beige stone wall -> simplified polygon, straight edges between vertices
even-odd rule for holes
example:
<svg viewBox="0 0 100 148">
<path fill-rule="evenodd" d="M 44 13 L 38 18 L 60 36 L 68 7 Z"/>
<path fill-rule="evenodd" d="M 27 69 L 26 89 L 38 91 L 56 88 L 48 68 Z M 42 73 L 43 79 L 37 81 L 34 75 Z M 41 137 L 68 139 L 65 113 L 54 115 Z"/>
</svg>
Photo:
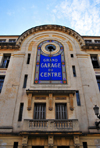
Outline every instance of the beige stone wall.
<svg viewBox="0 0 100 148">
<path fill-rule="evenodd" d="M 3 135 L 5 136 L 0 136 L 0 147 L 3 148 L 13 148 L 14 142 L 18 142 L 18 148 L 23 148 L 22 141 L 22 136 L 16 136 L 12 135 L 14 136 L 8 135 L 10 136 Z M 48 135 L 44 135 L 46 136 L 32 136 L 28 137 L 28 142 L 26 148 L 32 148 L 32 146 L 44 146 L 44 148 L 49 148 L 48 143 Z M 74 141 L 73 137 L 69 135 L 70 136 L 66 135 L 68 136 L 61 136 L 55 135 L 54 138 L 53 147 L 51 148 L 57 148 L 57 146 L 70 146 L 70 148 L 75 148 Z M 83 148 L 83 142 L 87 142 L 87 144 L 88 148 L 98 148 L 100 145 L 100 138 L 99 136 L 95 136 L 95 137 L 91 135 L 86 135 L 88 136 L 80 136 L 79 138 L 80 142 L 79 145 L 80 143 L 80 148 Z"/>
<path fill-rule="evenodd" d="M 10 135 L 9 136 L 7 135 L 8 136 L 3 135 L 1 136 L 0 137 L 0 148 L 13 148 L 14 142 L 18 142 L 18 148 L 22 148 L 22 137 L 20 136 L 16 136 L 12 135 L 14 136 Z"/>
<path fill-rule="evenodd" d="M 34 103 L 46 103 L 46 119 L 55 119 L 55 103 L 67 103 L 67 113 L 68 119 L 78 119 L 79 123 L 80 131 L 87 133 L 89 126 L 94 126 L 96 119 L 97 119 L 94 113 L 93 109 L 94 105 L 98 105 L 100 108 L 100 96 L 97 84 L 95 77 L 95 73 L 91 63 L 91 60 L 89 54 L 94 53 L 98 53 L 98 51 L 89 51 L 83 52 L 77 40 L 73 37 L 64 33 L 56 31 L 43 31 L 29 36 L 23 41 L 19 51 L 11 50 L 6 51 L 2 50 L 0 56 L 0 61 L 1 63 L 3 53 L 11 53 L 11 57 L 8 69 L 4 70 L 0 69 L 0 75 L 5 75 L 5 79 L 2 91 L 0 95 L 0 128 L 1 126 L 0 132 L 6 132 L 4 133 L 13 132 L 17 133 L 23 130 L 24 119 L 33 119 L 34 113 Z M 56 40 L 62 43 L 64 47 L 65 58 L 66 64 L 66 68 L 67 78 L 68 84 L 57 84 L 51 85 L 45 84 L 47 85 L 34 84 L 35 65 L 36 63 L 37 48 L 38 44 L 45 40 Z M 46 97 L 45 101 L 41 99 L 36 101 L 35 97 L 43 97 L 40 95 L 36 95 L 38 96 L 33 95 L 31 101 L 31 111 L 27 110 L 28 104 L 28 97 L 26 93 L 26 89 L 35 90 L 79 90 L 80 96 L 81 106 L 77 106 L 76 97 L 74 93 L 73 100 L 73 110 L 70 110 L 70 101 L 69 94 L 65 96 L 61 96 L 67 98 L 64 100 L 61 99 L 57 100 L 55 98 L 60 96 L 57 96 L 53 95 L 52 100 L 52 111 L 49 110 L 49 95 L 42 95 Z M 58 138 L 55 137 L 54 143 L 54 147 L 56 148 L 57 145 L 69 145 L 70 142 L 73 146 L 73 140 L 68 140 L 67 137 Z M 47 147 L 47 137 L 41 138 L 34 139 L 36 138 L 29 138 L 29 145 L 34 145 L 40 143 L 41 145 L 45 145 L 45 148 Z M 24 103 L 24 107 L 22 121 L 18 123 L 19 107 L 22 102 Z M 23 88 L 24 74 L 28 75 L 27 85 L 27 89 Z M 84 137 L 80 138 L 81 145 L 86 139 L 88 143 L 91 144 L 91 139 L 90 142 L 86 135 L 85 140 Z M 26 64 L 28 52 L 31 54 L 30 64 Z M 76 69 L 76 77 L 73 77 L 72 66 L 75 65 Z M 96 140 L 100 138 L 94 138 L 93 143 L 94 145 Z M 74 58 L 70 58 L 70 54 L 74 54 Z M 13 127 L 10 129 L 4 128 L 6 127 Z M 10 142 L 14 142 L 8 138 Z M 8 141 L 4 140 L 3 142 L 5 143 Z M 98 133 L 97 129 L 94 131 Z M 6 139 L 5 137 L 2 139 Z M 17 138 L 21 139 L 20 137 Z"/>
</svg>

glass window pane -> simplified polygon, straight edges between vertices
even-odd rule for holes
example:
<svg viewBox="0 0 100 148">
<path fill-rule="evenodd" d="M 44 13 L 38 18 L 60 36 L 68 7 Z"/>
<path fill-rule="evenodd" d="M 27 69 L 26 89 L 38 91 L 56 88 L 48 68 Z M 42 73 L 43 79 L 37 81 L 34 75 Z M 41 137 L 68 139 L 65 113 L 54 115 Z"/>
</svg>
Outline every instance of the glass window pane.
<svg viewBox="0 0 100 148">
<path fill-rule="evenodd" d="M 67 119 L 67 113 L 66 104 L 56 104 L 56 119 Z"/>
<path fill-rule="evenodd" d="M 46 108 L 46 104 L 40 104 L 36 103 L 34 109 L 34 119 L 45 119 L 46 117 L 45 116 Z"/>
</svg>

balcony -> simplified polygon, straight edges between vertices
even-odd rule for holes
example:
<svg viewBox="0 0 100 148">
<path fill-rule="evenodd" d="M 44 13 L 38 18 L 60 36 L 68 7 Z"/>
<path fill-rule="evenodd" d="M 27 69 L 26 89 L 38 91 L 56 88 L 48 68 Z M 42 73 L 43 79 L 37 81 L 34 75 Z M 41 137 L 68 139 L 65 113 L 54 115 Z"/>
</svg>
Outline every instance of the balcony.
<svg viewBox="0 0 100 148">
<path fill-rule="evenodd" d="M 79 132 L 79 123 L 77 119 L 65 120 L 56 120 L 50 119 L 52 120 L 48 119 L 50 120 L 33 120 L 25 119 L 24 121 L 23 128 L 23 132 L 75 132 L 75 131 Z"/>
</svg>

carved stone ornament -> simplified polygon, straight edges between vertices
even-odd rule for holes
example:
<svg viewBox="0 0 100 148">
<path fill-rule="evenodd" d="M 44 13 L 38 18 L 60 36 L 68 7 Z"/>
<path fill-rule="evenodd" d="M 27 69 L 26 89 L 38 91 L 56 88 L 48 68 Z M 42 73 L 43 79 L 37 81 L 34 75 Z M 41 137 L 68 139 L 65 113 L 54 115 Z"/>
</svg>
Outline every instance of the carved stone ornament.
<svg viewBox="0 0 100 148">
<path fill-rule="evenodd" d="M 28 136 L 23 136 L 22 139 L 22 144 L 23 148 L 25 147 L 26 148 L 28 143 Z"/>
<path fill-rule="evenodd" d="M 27 110 L 31 110 L 31 104 L 32 98 L 32 94 L 28 94 L 28 105 Z"/>
<path fill-rule="evenodd" d="M 74 136 L 74 144 L 75 148 L 79 148 L 80 146 L 80 140 L 78 135 L 76 136 Z"/>
<path fill-rule="evenodd" d="M 23 40 L 29 35 L 34 34 L 38 32 L 47 31 L 51 31 L 49 30 L 62 32 L 64 33 L 72 36 L 78 41 L 81 46 L 85 45 L 85 43 L 84 39 L 81 37 L 82 36 L 73 30 L 67 27 L 58 25 L 43 25 L 41 26 L 37 26 L 26 31 L 20 35 L 16 43 L 16 45 L 18 45 L 20 47 Z"/>
<path fill-rule="evenodd" d="M 69 94 L 70 106 L 70 110 L 73 111 L 74 110 L 73 103 L 73 94 Z"/>
<path fill-rule="evenodd" d="M 48 144 L 49 148 L 54 146 L 54 139 L 53 135 L 48 135 Z"/>
<path fill-rule="evenodd" d="M 52 107 L 53 103 L 53 95 L 51 94 L 49 94 L 49 110 L 52 111 L 53 109 L 53 105 Z"/>
</svg>

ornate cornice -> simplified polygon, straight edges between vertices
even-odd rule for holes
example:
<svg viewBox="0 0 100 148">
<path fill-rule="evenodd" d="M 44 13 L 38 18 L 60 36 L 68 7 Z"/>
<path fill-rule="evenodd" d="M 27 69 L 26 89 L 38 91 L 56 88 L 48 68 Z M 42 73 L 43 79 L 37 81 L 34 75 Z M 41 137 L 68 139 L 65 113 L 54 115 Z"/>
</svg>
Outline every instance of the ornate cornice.
<svg viewBox="0 0 100 148">
<path fill-rule="evenodd" d="M 20 46 L 16 45 L 16 42 L 12 43 L 8 42 L 3 42 L 1 43 L 0 44 L 0 50 L 3 49 L 19 49 L 19 47 Z"/>
<path fill-rule="evenodd" d="M 32 34 L 34 34 L 38 32 L 47 31 L 57 31 L 65 33 L 75 38 L 81 46 L 85 45 L 84 38 L 83 40 L 82 36 L 73 30 L 67 27 L 58 25 L 44 25 L 40 26 L 37 26 L 30 29 L 21 34 L 18 39 L 16 43 L 16 45 L 20 47 L 22 43 L 23 40 L 28 36 Z"/>
<path fill-rule="evenodd" d="M 82 46 L 82 50 L 92 50 L 90 49 L 96 50 L 100 50 L 100 43 L 86 43 L 86 44 Z"/>
</svg>

